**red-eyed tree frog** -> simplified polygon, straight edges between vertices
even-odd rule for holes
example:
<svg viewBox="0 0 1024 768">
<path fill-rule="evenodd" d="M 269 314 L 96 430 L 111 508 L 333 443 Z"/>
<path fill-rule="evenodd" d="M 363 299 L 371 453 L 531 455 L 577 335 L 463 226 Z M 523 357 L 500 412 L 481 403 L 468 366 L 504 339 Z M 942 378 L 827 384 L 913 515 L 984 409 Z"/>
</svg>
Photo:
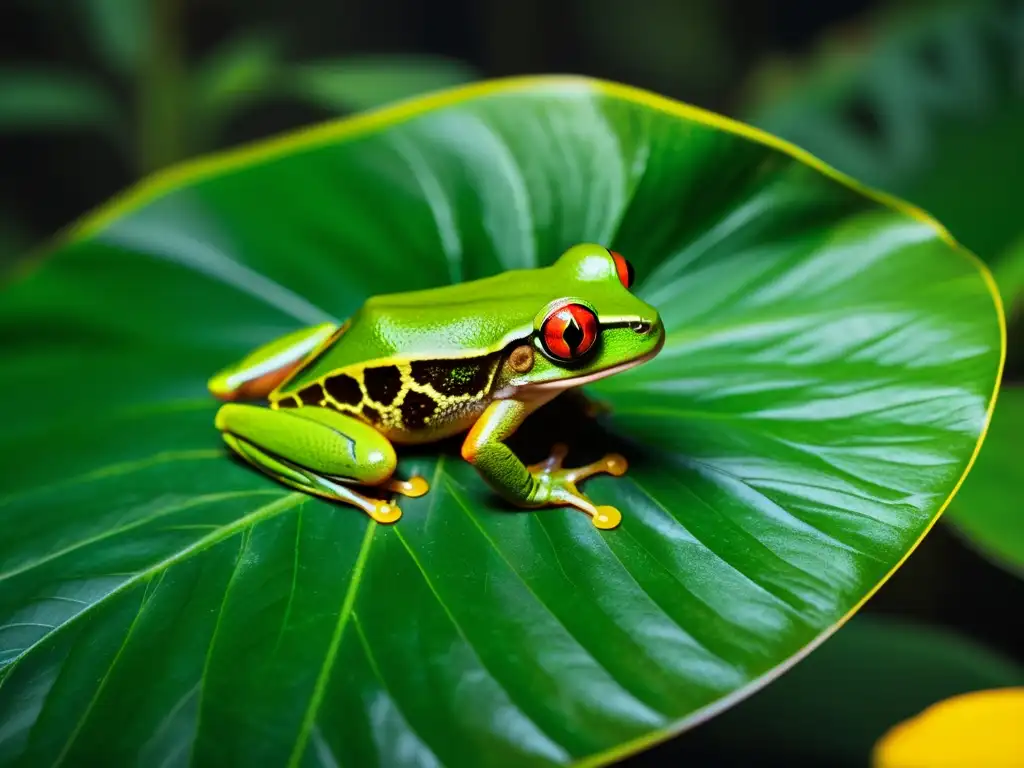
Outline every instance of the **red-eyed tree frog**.
<svg viewBox="0 0 1024 768">
<path fill-rule="evenodd" d="M 346 321 L 308 327 L 271 341 L 209 379 L 211 394 L 224 401 L 266 399 L 270 407 L 230 401 L 221 406 L 214 420 L 228 446 L 253 466 L 285 484 L 305 492 L 354 505 L 382 524 L 394 522 L 402 515 L 396 503 L 363 495 L 355 487 L 373 487 L 413 498 L 429 491 L 425 478 L 395 479 L 396 444 L 423 444 L 467 432 L 460 453 L 495 491 L 518 507 L 571 506 L 589 514 L 595 527 L 609 529 L 618 526 L 622 516 L 614 507 L 595 505 L 576 485 L 596 473 L 624 474 L 627 460 L 614 453 L 583 467 L 563 469 L 564 445 L 556 443 L 548 460 L 526 467 L 504 443 L 530 414 L 565 391 L 647 362 L 662 349 L 665 333 L 657 311 L 631 293 L 635 271 L 625 257 L 598 244 L 582 243 L 570 248 L 548 267 L 510 271 L 465 283 L 370 298 Z"/>
</svg>

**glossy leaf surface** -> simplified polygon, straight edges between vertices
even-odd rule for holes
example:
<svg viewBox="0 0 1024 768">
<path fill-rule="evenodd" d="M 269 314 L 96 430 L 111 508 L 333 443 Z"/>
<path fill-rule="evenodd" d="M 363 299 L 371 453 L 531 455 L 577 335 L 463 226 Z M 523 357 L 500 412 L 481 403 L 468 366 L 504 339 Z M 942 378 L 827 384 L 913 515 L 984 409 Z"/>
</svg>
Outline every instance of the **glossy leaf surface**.
<svg viewBox="0 0 1024 768">
<path fill-rule="evenodd" d="M 557 78 L 501 82 L 432 97 L 168 173 L 79 229 L 30 275 L 6 288 L 0 310 L 7 389 L 14 397 L 0 439 L 5 475 L 0 546 L 3 682 L 0 692 L 0 762 L 328 765 L 536 765 L 606 762 L 700 721 L 761 684 L 855 609 L 922 537 L 968 467 L 987 417 L 1004 348 L 992 291 L 976 261 L 943 240 L 930 222 L 880 204 L 758 136 L 675 103 L 595 81 Z M 401 453 L 400 474 L 421 473 L 431 480 L 431 493 L 401 502 L 405 515 L 395 527 L 371 524 L 360 512 L 292 493 L 228 457 L 212 424 L 216 406 L 204 388 L 211 372 L 278 334 L 328 318 L 345 318 L 370 294 L 425 287 L 548 263 L 579 240 L 606 243 L 634 262 L 637 293 L 660 309 L 669 335 L 657 359 L 591 388 L 613 411 L 600 426 L 559 400 L 532 416 L 511 444 L 526 461 L 538 461 L 556 439 L 569 441 L 571 464 L 615 447 L 631 461 L 626 477 L 588 480 L 586 491 L 625 514 L 621 528 L 601 533 L 580 513 L 560 508 L 522 514 L 499 503 L 458 453 L 458 441 Z"/>
<path fill-rule="evenodd" d="M 992 421 L 992 426 L 976 467 L 950 507 L 949 520 L 981 554 L 1003 568 L 1024 577 L 1024 459 L 1024 388 L 1009 386 L 1001 390 Z"/>
</svg>

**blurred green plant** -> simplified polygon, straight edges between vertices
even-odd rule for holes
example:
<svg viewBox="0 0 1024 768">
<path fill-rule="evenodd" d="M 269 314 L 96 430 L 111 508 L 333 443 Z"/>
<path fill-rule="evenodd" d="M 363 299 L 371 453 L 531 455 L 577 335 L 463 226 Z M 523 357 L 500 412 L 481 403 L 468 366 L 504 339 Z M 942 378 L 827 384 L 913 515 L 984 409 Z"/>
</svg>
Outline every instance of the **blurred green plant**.
<svg viewBox="0 0 1024 768">
<path fill-rule="evenodd" d="M 223 125 L 241 111 L 263 100 L 291 98 L 340 114 L 372 108 L 399 99 L 476 79 L 477 73 L 465 64 L 433 56 L 362 56 L 306 62 L 290 62 L 281 34 L 249 30 L 238 33 L 195 62 L 186 60 L 182 0 L 77 0 L 73 3 L 22 0 L 53 24 L 78 25 L 99 65 L 78 71 L 51 66 L 17 65 L 0 69 L 0 132 L 29 131 L 90 131 L 124 149 L 133 168 L 141 175 L 220 146 Z"/>
<path fill-rule="evenodd" d="M 0 264 L 6 263 L 16 255 L 22 252 L 30 244 L 30 237 L 23 227 L 8 214 L 0 211 Z"/>
<path fill-rule="evenodd" d="M 1024 482 L 1024 387 L 1007 387 L 1000 392 L 990 428 L 980 455 L 985 460 L 979 460 L 951 507 L 951 518 L 968 543 L 992 562 L 1024 579 L 1024 506 L 1021 489 Z"/>
<path fill-rule="evenodd" d="M 90 65 L 76 69 L 52 65 L 15 64 L 0 68 L 0 134 L 25 133 L 60 135 L 84 131 L 113 147 L 124 159 L 129 174 L 124 183 L 171 164 L 224 146 L 228 123 L 261 103 L 286 101 L 313 106 L 331 115 L 342 115 L 477 79 L 477 72 L 464 63 L 428 55 L 364 55 L 312 61 L 290 61 L 282 34 L 260 30 L 240 31 L 194 62 L 187 60 L 182 0 L 76 0 L 73 4 L 54 0 L 19 0 L 51 25 L 72 25 L 86 41 L 93 59 Z M 0 222 L 0 267 L 14 265 L 43 234 L 15 224 L 9 211 Z"/>
<path fill-rule="evenodd" d="M 815 54 L 802 61 L 780 59 L 768 62 L 751 78 L 744 117 L 766 129 L 790 140 L 864 182 L 910 200 L 938 218 L 962 242 L 993 265 L 1022 254 L 1019 244 L 1024 228 L 1018 192 L 1024 164 L 1024 1 L 947 3 L 882 8 L 878 14 L 825 36 Z M 1003 286 L 1006 298 L 1013 299 L 1022 286 L 1020 271 L 1011 270 L 1014 279 Z"/>
<path fill-rule="evenodd" d="M 985 443 L 974 470 L 945 516 L 979 551 L 1015 573 L 1024 573 L 1024 517 L 1019 500 L 1022 481 L 1021 389 L 1024 335 L 1020 310 L 1024 287 L 1024 209 L 1019 196 L 1024 160 L 1024 1 L 936 3 L 884 8 L 875 15 L 826 36 L 815 54 L 805 61 L 770 61 L 750 80 L 746 118 L 766 129 L 790 140 L 860 180 L 916 203 L 937 217 L 962 242 L 988 262 L 999 286 L 1010 327 L 1006 385 L 994 414 L 991 437 Z"/>
<path fill-rule="evenodd" d="M 608 64 L 621 69 L 625 78 L 633 82 L 641 82 L 660 92 L 688 95 L 686 100 L 703 105 L 720 101 L 723 95 L 733 91 L 740 64 L 738 46 L 730 36 L 729 13 L 723 11 L 721 0 L 646 0 L 641 3 L 630 3 L 619 0 L 576 0 L 580 33 Z"/>
</svg>

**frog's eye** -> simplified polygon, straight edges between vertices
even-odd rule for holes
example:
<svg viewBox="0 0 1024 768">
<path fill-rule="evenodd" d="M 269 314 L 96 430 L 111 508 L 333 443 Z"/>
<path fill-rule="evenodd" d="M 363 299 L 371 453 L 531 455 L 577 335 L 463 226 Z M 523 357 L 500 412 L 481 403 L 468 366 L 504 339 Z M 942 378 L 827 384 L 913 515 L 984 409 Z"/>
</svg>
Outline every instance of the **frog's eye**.
<svg viewBox="0 0 1024 768">
<path fill-rule="evenodd" d="M 625 288 L 630 289 L 634 280 L 634 269 L 631 263 L 620 254 L 614 251 L 608 250 L 615 263 L 619 279 Z"/>
<path fill-rule="evenodd" d="M 569 303 L 557 308 L 548 314 L 541 325 L 540 338 L 545 351 L 551 356 L 561 360 L 575 360 L 586 354 L 593 347 L 598 335 L 598 322 L 596 314 L 588 307 L 575 303 Z"/>
</svg>

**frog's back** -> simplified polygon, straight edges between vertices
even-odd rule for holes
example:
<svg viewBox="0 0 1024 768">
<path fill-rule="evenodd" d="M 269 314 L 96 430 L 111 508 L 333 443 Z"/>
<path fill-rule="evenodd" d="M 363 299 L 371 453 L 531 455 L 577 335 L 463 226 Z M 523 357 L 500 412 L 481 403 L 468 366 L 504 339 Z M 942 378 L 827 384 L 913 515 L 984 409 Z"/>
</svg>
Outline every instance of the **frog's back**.
<svg viewBox="0 0 1024 768">
<path fill-rule="evenodd" d="M 338 349 L 338 358 L 331 363 L 344 365 L 380 357 L 434 358 L 467 357 L 494 350 L 530 333 L 535 315 L 554 296 L 535 280 L 524 280 L 520 270 L 466 283 L 442 286 L 425 290 L 376 296 L 368 300 L 353 317 L 352 331 Z"/>
<path fill-rule="evenodd" d="M 382 295 L 371 298 L 346 322 L 343 332 L 325 352 L 311 362 L 271 398 L 276 406 L 323 405 L 371 422 L 396 442 L 418 442 L 447 436 L 468 428 L 487 404 L 504 348 L 513 340 L 529 335 L 536 311 L 550 298 L 541 292 L 524 290 L 524 281 L 515 279 L 516 273 L 505 273 L 473 282 L 404 293 Z"/>
</svg>

